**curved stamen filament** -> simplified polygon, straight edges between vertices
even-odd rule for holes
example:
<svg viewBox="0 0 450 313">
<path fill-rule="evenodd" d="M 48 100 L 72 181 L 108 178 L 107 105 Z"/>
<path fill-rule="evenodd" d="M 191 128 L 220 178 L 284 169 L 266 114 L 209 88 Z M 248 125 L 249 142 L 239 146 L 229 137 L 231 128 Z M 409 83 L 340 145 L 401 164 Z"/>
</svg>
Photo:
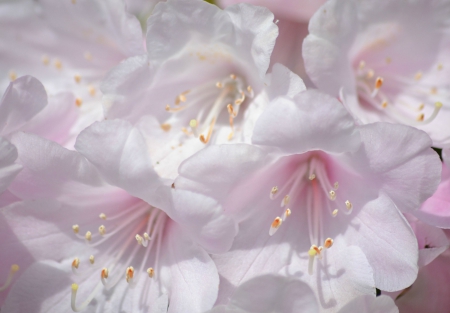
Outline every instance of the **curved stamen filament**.
<svg viewBox="0 0 450 313">
<path fill-rule="evenodd" d="M 0 288 L 0 292 L 5 290 L 9 287 L 16 272 L 20 269 L 19 265 L 15 264 L 13 264 L 10 269 L 8 276 L 4 284 Z"/>
</svg>

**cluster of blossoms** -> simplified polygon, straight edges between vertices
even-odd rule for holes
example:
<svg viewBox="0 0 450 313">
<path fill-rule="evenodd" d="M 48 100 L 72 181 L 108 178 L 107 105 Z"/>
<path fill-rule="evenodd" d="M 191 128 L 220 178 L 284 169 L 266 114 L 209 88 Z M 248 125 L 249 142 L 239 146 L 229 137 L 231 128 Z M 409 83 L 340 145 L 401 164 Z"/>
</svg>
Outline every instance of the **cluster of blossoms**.
<svg viewBox="0 0 450 313">
<path fill-rule="evenodd" d="M 7 0 L 0 3 L 0 189 L 0 311 L 7 313 L 41 312 L 244 313 L 296 312 L 382 313 L 450 312 L 450 203 L 450 0 L 247 0 L 222 0 L 213 4 L 202 0 Z"/>
</svg>

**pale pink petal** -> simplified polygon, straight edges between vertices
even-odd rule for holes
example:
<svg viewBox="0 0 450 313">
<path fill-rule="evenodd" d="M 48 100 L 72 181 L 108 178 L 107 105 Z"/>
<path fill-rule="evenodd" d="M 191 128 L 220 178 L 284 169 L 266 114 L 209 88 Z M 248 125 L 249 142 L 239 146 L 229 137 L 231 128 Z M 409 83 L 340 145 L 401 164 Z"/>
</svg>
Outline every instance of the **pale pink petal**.
<svg viewBox="0 0 450 313">
<path fill-rule="evenodd" d="M 428 135 L 422 131 L 406 126 L 387 123 L 375 123 L 360 127 L 361 138 L 364 143 L 363 153 L 368 157 L 368 164 L 362 165 L 370 170 L 372 183 L 381 183 L 382 188 L 394 202 L 401 212 L 417 211 L 422 203 L 433 194 L 438 186 L 441 169 L 441 163 L 436 153 L 430 148 L 432 143 Z"/>
<path fill-rule="evenodd" d="M 293 100 L 285 98 L 276 99 L 261 116 L 255 128 L 252 140 L 254 144 L 264 145 L 278 148 L 287 153 L 302 153 L 307 151 L 319 149 L 329 152 L 342 152 L 353 151 L 357 149 L 360 143 L 359 135 L 352 118 L 346 111 L 340 102 L 327 95 L 314 90 L 309 90 L 298 94 Z M 284 121 L 281 123 L 276 121 Z"/>
<path fill-rule="evenodd" d="M 340 310 L 339 309 L 339 313 L 356 313 L 354 312 L 363 313 L 398 313 L 399 311 L 394 302 L 390 297 L 383 295 L 378 297 L 372 296 L 366 295 L 368 296 L 362 296 L 358 297 L 351 301 Z"/>
<path fill-rule="evenodd" d="M 10 83 L 1 100 L 0 105 L 0 133 L 5 135 L 19 129 L 28 121 L 41 111 L 47 104 L 47 95 L 43 85 L 36 78 L 29 76 L 23 76 Z"/>
<path fill-rule="evenodd" d="M 173 194 L 174 209 L 167 214 L 175 221 L 178 222 L 181 228 L 192 237 L 195 242 L 205 248 L 208 253 L 222 253 L 228 251 L 237 232 L 237 226 L 232 218 L 224 214 L 222 209 L 218 203 L 211 198 L 196 193 L 174 189 Z"/>
<path fill-rule="evenodd" d="M 175 313 L 182 312 L 188 308 L 190 312 L 202 312 L 211 308 L 216 300 L 218 291 L 219 282 L 219 278 L 216 267 L 210 256 L 187 236 L 176 223 L 167 223 L 167 228 L 165 237 L 161 252 L 161 279 L 168 292 L 170 298 L 170 302 L 168 310 L 169 313 Z"/>
<path fill-rule="evenodd" d="M 431 225 L 443 228 L 450 228 L 450 170 L 446 164 L 444 159 L 442 167 L 441 181 L 435 193 L 431 197 L 426 200 L 418 211 L 412 212 L 412 214 L 421 220 Z"/>
<path fill-rule="evenodd" d="M 15 162 L 18 156 L 17 148 L 7 140 L 0 136 L 0 195 L 7 189 L 9 185 L 20 171 L 21 171 L 22 167 L 20 164 L 16 164 Z"/>
<path fill-rule="evenodd" d="M 270 99 L 274 99 L 279 96 L 285 96 L 291 98 L 297 95 L 297 94 L 306 90 L 306 87 L 304 83 L 301 78 L 289 70 L 288 68 L 281 64 L 277 63 L 272 68 L 272 72 L 267 75 L 270 81 L 270 84 L 267 90 L 268 95 Z"/>
<path fill-rule="evenodd" d="M 400 290 L 409 286 L 413 283 L 416 278 L 418 270 L 418 248 L 416 238 L 411 228 L 406 220 L 389 197 L 381 193 L 379 198 L 368 203 L 355 215 L 345 235 L 346 243 L 356 245 L 362 249 L 374 271 L 375 286 L 381 290 L 392 291 Z"/>
</svg>

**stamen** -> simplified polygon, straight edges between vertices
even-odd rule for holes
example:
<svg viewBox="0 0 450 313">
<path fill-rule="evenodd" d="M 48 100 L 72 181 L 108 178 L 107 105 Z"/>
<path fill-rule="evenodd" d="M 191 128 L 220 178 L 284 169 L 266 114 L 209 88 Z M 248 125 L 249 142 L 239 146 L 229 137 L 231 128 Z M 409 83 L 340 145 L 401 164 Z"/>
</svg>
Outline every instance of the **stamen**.
<svg viewBox="0 0 450 313">
<path fill-rule="evenodd" d="M 330 200 L 334 201 L 336 198 L 336 192 L 334 190 L 330 190 L 329 192 L 329 196 Z"/>
<path fill-rule="evenodd" d="M 106 229 L 104 225 L 101 225 L 98 230 L 99 230 L 100 235 L 104 236 L 106 232 Z"/>
<path fill-rule="evenodd" d="M 331 247 L 332 246 L 334 242 L 333 239 L 329 238 L 327 238 L 324 243 L 324 247 L 327 249 Z"/>
<path fill-rule="evenodd" d="M 317 177 L 316 176 L 315 174 L 312 174 L 309 176 L 309 180 L 313 180 Z"/>
<path fill-rule="evenodd" d="M 167 132 L 170 131 L 171 127 L 171 125 L 167 123 L 163 123 L 165 124 L 161 124 L 161 128 L 162 130 Z"/>
<path fill-rule="evenodd" d="M 55 59 L 54 64 L 54 65 L 59 71 L 62 67 L 62 64 L 60 60 L 59 59 Z"/>
<path fill-rule="evenodd" d="M 147 272 L 150 278 L 153 278 L 154 274 L 154 269 L 150 267 L 150 268 L 147 269 Z"/>
<path fill-rule="evenodd" d="M 79 258 L 75 258 L 72 263 L 72 268 L 78 269 L 80 262 Z"/>
<path fill-rule="evenodd" d="M 48 56 L 46 55 L 45 54 L 42 58 L 42 62 L 44 65 L 48 65 L 50 61 Z"/>
<path fill-rule="evenodd" d="M 175 101 L 175 105 L 179 105 L 182 102 L 186 102 L 187 98 L 186 99 L 185 93 L 182 93 L 176 97 Z"/>
<path fill-rule="evenodd" d="M 440 62 L 437 67 L 437 70 L 440 71 L 443 69 L 443 66 Z"/>
<path fill-rule="evenodd" d="M 273 200 L 274 200 L 276 195 L 278 192 L 278 188 L 279 187 L 276 186 L 272 187 L 270 194 L 270 199 Z"/>
<path fill-rule="evenodd" d="M 95 263 L 95 259 L 94 255 L 91 255 L 89 258 L 90 263 L 93 265 Z"/>
<path fill-rule="evenodd" d="M 252 87 L 250 85 L 248 86 L 247 87 L 247 92 L 248 92 L 250 97 L 253 97 L 254 96 L 254 92 Z"/>
<path fill-rule="evenodd" d="M 107 218 L 106 214 L 102 213 L 98 216 L 102 219 L 104 220 L 108 219 Z"/>
<path fill-rule="evenodd" d="M 92 233 L 89 231 L 87 231 L 85 235 L 85 239 L 88 241 L 91 241 L 92 237 Z"/>
<path fill-rule="evenodd" d="M 235 74 L 231 74 L 230 77 L 231 79 L 235 80 L 236 79 L 236 75 Z"/>
<path fill-rule="evenodd" d="M 366 65 L 365 61 L 361 60 L 359 64 L 359 69 L 362 70 L 364 69 Z"/>
<path fill-rule="evenodd" d="M 81 98 L 77 97 L 75 100 L 75 103 L 77 107 L 81 107 L 81 106 L 83 102 Z"/>
<path fill-rule="evenodd" d="M 389 103 L 385 100 L 384 100 L 381 105 L 382 108 L 386 108 L 388 104 Z"/>
<path fill-rule="evenodd" d="M 281 207 L 283 207 L 289 204 L 290 200 L 290 199 L 289 195 L 287 195 L 282 199 L 281 203 Z"/>
<path fill-rule="evenodd" d="M 101 272 L 101 279 L 103 280 L 108 278 L 109 274 L 109 270 L 105 267 L 104 267 Z"/>
<path fill-rule="evenodd" d="M 12 71 L 9 71 L 9 77 L 10 81 L 13 81 L 17 79 L 17 75 L 15 71 L 14 70 L 10 70 Z"/>
<path fill-rule="evenodd" d="M 74 312 L 79 312 L 85 309 L 90 303 L 94 298 L 98 289 L 98 287 L 94 290 L 84 302 L 78 307 L 76 305 L 76 296 L 78 288 L 78 284 L 74 283 L 73 283 L 71 287 L 72 291 L 71 300 L 71 307 Z"/>
<path fill-rule="evenodd" d="M 313 272 L 314 259 L 317 254 L 316 250 L 312 247 L 314 247 L 313 245 L 308 252 L 309 257 L 308 268 L 308 272 L 310 276 L 311 274 L 312 276 Z"/>
<path fill-rule="evenodd" d="M 291 211 L 288 207 L 283 214 L 282 219 L 284 221 L 291 215 Z"/>
<path fill-rule="evenodd" d="M 20 269 L 19 265 L 15 264 L 13 264 L 10 269 L 10 271 L 6 280 L 4 284 L 0 288 L 0 292 L 5 290 L 9 287 L 16 272 Z"/>
<path fill-rule="evenodd" d="M 139 245 L 142 245 L 143 241 L 142 235 L 141 237 L 139 234 L 135 234 L 137 235 L 135 237 Z"/>
<path fill-rule="evenodd" d="M 367 75 L 366 75 L 368 79 L 369 79 L 373 78 L 375 74 L 373 70 L 369 70 L 367 73 Z"/>
<path fill-rule="evenodd" d="M 146 240 L 149 241 L 151 239 L 148 233 L 146 231 L 143 235 Z"/>
<path fill-rule="evenodd" d="M 421 79 L 423 74 L 422 73 L 420 70 L 419 72 L 418 72 L 414 75 L 414 79 L 417 81 Z"/>
<path fill-rule="evenodd" d="M 131 282 L 134 276 L 134 268 L 131 266 L 126 269 L 126 280 L 129 284 L 130 282 L 130 280 Z"/>
<path fill-rule="evenodd" d="M 207 137 L 205 138 L 203 134 L 199 136 L 200 141 L 205 144 L 208 143 L 211 137 L 213 129 L 215 124 L 216 118 L 213 118 L 211 122 L 210 126 L 208 130 Z"/>
<path fill-rule="evenodd" d="M 216 87 L 220 89 L 223 88 L 223 84 L 221 82 L 217 82 L 216 85 Z"/>
<path fill-rule="evenodd" d="M 184 107 L 171 108 L 170 105 L 166 105 L 165 110 L 172 113 L 180 111 L 184 109 L 186 108 Z"/>
<path fill-rule="evenodd" d="M 424 114 L 422 113 L 420 114 L 416 117 L 417 122 L 418 121 L 423 121 L 424 119 Z"/>
<path fill-rule="evenodd" d="M 197 128 L 198 124 L 197 120 L 193 119 L 191 120 L 190 121 L 189 126 L 190 126 L 195 137 L 198 137 L 198 132 Z"/>
<path fill-rule="evenodd" d="M 272 223 L 269 231 L 269 235 L 271 236 L 275 234 L 275 233 L 281 225 L 283 221 L 280 217 L 276 217 Z"/>
<path fill-rule="evenodd" d="M 337 190 L 338 190 L 339 186 L 339 184 L 340 183 L 336 182 L 334 184 L 334 189 Z"/>
<path fill-rule="evenodd" d="M 374 89 L 371 95 L 372 98 L 376 96 L 380 88 L 382 87 L 383 83 L 383 78 L 379 77 L 377 77 L 375 84 Z"/>
<path fill-rule="evenodd" d="M 345 203 L 346 207 L 349 213 L 350 212 L 352 212 L 350 211 L 354 208 L 353 207 L 352 203 L 348 200 L 346 200 Z"/>
<path fill-rule="evenodd" d="M 91 85 L 89 86 L 88 87 L 88 91 L 91 96 L 94 97 L 96 93 L 96 89 Z"/>
<path fill-rule="evenodd" d="M 242 104 L 245 100 L 245 93 L 241 91 L 240 94 L 241 92 L 241 97 L 235 100 L 235 104 L 238 105 Z"/>
<path fill-rule="evenodd" d="M 74 75 L 74 79 L 76 83 L 80 83 L 81 79 L 81 76 L 79 74 L 75 74 L 77 75 Z"/>
<path fill-rule="evenodd" d="M 332 213 L 333 217 L 336 217 L 338 213 L 338 209 L 334 209 Z"/>
<path fill-rule="evenodd" d="M 76 224 L 72 226 L 73 232 L 76 234 L 80 233 L 79 232 L 79 225 Z"/>
</svg>

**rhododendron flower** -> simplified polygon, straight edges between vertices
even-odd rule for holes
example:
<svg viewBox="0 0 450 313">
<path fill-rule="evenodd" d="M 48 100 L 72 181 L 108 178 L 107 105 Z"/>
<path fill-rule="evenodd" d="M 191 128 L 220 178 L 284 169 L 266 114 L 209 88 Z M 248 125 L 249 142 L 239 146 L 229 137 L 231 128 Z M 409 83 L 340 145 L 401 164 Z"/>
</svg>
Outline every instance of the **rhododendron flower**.
<svg viewBox="0 0 450 313">
<path fill-rule="evenodd" d="M 38 1 L 9 1 L 0 4 L 0 42 L 5 43 L 0 46 L 0 72 L 5 73 L 0 79 L 0 89 L 6 88 L 9 81 L 23 75 L 32 75 L 41 81 L 46 89 L 53 114 L 60 112 L 69 106 L 77 111 L 77 124 L 70 125 L 71 137 L 65 144 L 68 148 L 73 146 L 77 134 L 94 121 L 103 119 L 101 103 L 100 81 L 108 71 L 126 57 L 143 53 L 143 44 L 141 27 L 137 19 L 125 11 L 125 5 L 121 0 L 93 1 L 80 0 L 74 1 L 40 0 Z M 59 118 L 54 121 L 64 124 L 61 113 Z"/>
<path fill-rule="evenodd" d="M 448 51 L 450 47 L 450 1 L 400 1 L 391 0 L 375 1 L 339 1 L 333 0 L 326 3 L 311 19 L 309 27 L 310 34 L 305 40 L 303 46 L 303 55 L 307 72 L 317 87 L 337 97 L 341 91 L 341 96 L 351 114 L 362 123 L 381 121 L 400 123 L 417 127 L 427 132 L 433 140 L 433 144 L 439 147 L 450 145 L 450 129 L 447 124 L 450 117 L 450 104 L 447 99 L 450 94 L 450 61 Z"/>
<path fill-rule="evenodd" d="M 316 91 L 306 91 L 299 94 L 292 100 L 280 97 L 273 101 L 259 119 L 254 129 L 253 142 L 274 149 L 274 162 L 258 147 L 246 145 L 230 145 L 209 147 L 184 162 L 179 168 L 180 176 L 174 183 L 178 188 L 194 190 L 212 197 L 222 204 L 225 211 L 238 221 L 240 230 L 229 253 L 213 257 L 226 283 L 220 290 L 220 301 L 225 301 L 234 287 L 258 274 L 270 272 L 298 275 L 312 286 L 324 311 L 336 311 L 355 296 L 375 293 L 374 288 L 391 291 L 402 289 L 412 284 L 416 277 L 418 254 L 415 236 L 400 211 L 407 212 L 417 210 L 422 202 L 434 192 L 439 182 L 440 162 L 431 145 L 429 137 L 423 132 L 407 126 L 379 123 L 357 127 L 338 101 Z"/>
<path fill-rule="evenodd" d="M 180 312 L 188 308 L 190 312 L 203 312 L 211 308 L 217 297 L 219 279 L 216 268 L 208 253 L 216 253 L 230 246 L 221 235 L 217 241 L 214 234 L 222 231 L 234 234 L 234 224 L 220 213 L 221 209 L 212 199 L 185 191 L 178 190 L 161 196 L 164 207 L 158 208 L 130 195 L 123 190 L 104 182 L 95 167 L 77 152 L 67 150 L 54 143 L 32 135 L 18 133 L 11 139 L 19 151 L 20 163 L 25 167 L 10 187 L 12 193 L 24 200 L 10 205 L 1 210 L 1 247 L 9 252 L 1 264 L 14 264 L 12 270 L 21 269 L 2 307 L 7 312 L 64 312 L 71 306 L 74 311 L 89 311 Z M 6 277 L 9 269 L 2 265 L 0 277 Z M 179 211 L 174 203 L 183 203 L 183 210 Z"/>
<path fill-rule="evenodd" d="M 436 192 L 428 199 L 425 202 L 421 207 L 419 211 L 414 212 L 414 215 L 421 220 L 431 225 L 443 228 L 450 228 L 450 149 L 446 149 L 442 151 L 443 159 L 441 181 Z"/>
<path fill-rule="evenodd" d="M 112 70 L 101 86 L 104 97 L 105 113 L 108 119 L 120 118 L 139 125 L 146 133 L 146 138 L 156 171 L 174 179 L 179 162 L 210 143 L 225 142 L 249 138 L 251 134 L 244 134 L 249 127 L 247 115 L 254 115 L 251 111 L 257 111 L 268 102 L 266 93 L 262 93 L 271 52 L 278 32 L 271 13 L 266 9 L 243 4 L 232 6 L 224 10 L 200 0 L 173 0 L 157 4 L 147 22 L 147 54 L 130 58 Z"/>
</svg>

